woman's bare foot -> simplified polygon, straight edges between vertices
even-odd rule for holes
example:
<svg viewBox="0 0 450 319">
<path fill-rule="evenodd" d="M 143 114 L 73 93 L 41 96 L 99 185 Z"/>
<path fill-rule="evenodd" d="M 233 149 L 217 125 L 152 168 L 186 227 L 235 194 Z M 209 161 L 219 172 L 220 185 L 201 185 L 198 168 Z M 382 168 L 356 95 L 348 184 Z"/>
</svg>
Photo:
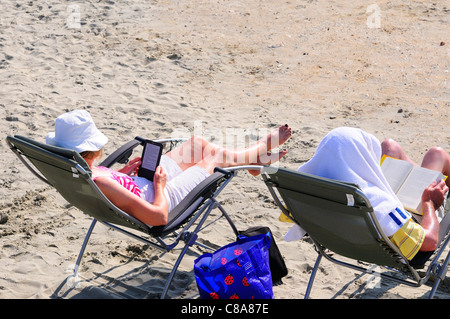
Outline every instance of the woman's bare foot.
<svg viewBox="0 0 450 319">
<path fill-rule="evenodd" d="M 259 165 L 257 166 L 269 165 L 272 163 L 279 161 L 282 157 L 286 155 L 288 151 L 285 150 L 275 153 L 268 152 L 264 157 L 263 155 L 257 163 L 253 163 L 252 165 Z M 260 174 L 260 170 L 248 170 L 249 173 L 254 176 L 258 176 Z"/>
<path fill-rule="evenodd" d="M 264 138 L 263 138 L 257 142 L 257 144 L 264 143 L 266 143 L 267 147 L 267 151 L 269 151 L 274 148 L 279 146 L 286 142 L 288 140 L 292 133 L 291 128 L 287 125 L 289 124 L 286 124 L 279 127 L 273 131 Z"/>
<path fill-rule="evenodd" d="M 292 129 L 286 124 L 279 127 L 273 131 L 264 138 L 258 141 L 257 144 L 265 143 L 267 148 L 259 148 L 265 152 L 260 153 L 260 157 L 257 162 L 251 165 L 268 165 L 282 158 L 283 156 L 287 154 L 286 150 L 273 154 L 269 151 L 274 148 L 279 146 L 286 142 L 290 137 L 292 133 Z M 251 175 L 256 176 L 260 174 L 260 170 L 247 170 Z M 271 159 L 276 158 L 276 160 Z"/>
</svg>

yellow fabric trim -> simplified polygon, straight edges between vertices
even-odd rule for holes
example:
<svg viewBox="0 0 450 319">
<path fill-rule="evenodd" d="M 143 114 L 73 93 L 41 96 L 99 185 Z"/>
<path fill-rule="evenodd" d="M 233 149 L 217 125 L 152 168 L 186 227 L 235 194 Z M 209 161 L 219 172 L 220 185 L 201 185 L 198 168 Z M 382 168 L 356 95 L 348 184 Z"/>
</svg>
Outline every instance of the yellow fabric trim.
<svg viewBox="0 0 450 319">
<path fill-rule="evenodd" d="M 425 231 L 421 226 L 410 219 L 390 238 L 393 243 L 397 246 L 405 257 L 410 260 L 416 255 L 420 248 L 423 243 L 425 236 Z"/>
<path fill-rule="evenodd" d="M 292 215 L 288 210 L 285 204 L 284 206 L 285 210 L 289 212 L 289 217 L 287 216 L 282 212 L 280 213 L 279 220 L 281 222 L 294 223 L 291 219 L 292 217 Z M 289 218 L 290 216 L 291 218 Z"/>
</svg>

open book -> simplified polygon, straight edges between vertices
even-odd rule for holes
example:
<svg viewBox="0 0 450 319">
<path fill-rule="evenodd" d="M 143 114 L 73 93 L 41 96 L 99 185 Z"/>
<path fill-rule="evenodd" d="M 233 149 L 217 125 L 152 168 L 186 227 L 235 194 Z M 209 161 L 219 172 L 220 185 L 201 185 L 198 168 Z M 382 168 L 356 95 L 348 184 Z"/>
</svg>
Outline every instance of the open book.
<svg viewBox="0 0 450 319">
<path fill-rule="evenodd" d="M 440 172 L 417 166 L 415 166 L 411 163 L 406 161 L 397 159 L 384 155 L 381 161 L 381 167 L 383 173 L 391 187 L 405 208 L 409 211 L 416 214 L 422 215 L 421 200 L 423 191 L 434 181 L 438 182 L 442 179 L 448 178 Z"/>
</svg>

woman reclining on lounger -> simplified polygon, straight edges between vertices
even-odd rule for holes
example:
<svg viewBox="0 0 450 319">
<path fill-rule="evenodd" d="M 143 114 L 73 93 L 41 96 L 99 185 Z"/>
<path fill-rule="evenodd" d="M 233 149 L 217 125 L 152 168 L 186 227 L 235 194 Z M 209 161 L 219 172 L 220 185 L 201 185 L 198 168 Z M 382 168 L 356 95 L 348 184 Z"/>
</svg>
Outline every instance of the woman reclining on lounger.
<svg viewBox="0 0 450 319">
<path fill-rule="evenodd" d="M 47 143 L 53 145 L 74 150 L 81 154 L 92 171 L 92 177 L 99 188 L 114 205 L 145 223 L 152 226 L 166 225 L 168 218 L 168 213 L 197 185 L 213 172 L 215 167 L 223 168 L 244 165 L 256 165 L 269 164 L 278 160 L 287 153 L 283 150 L 272 155 L 269 151 L 285 142 L 291 136 L 291 129 L 286 125 L 281 126 L 270 134 L 249 148 L 237 151 L 225 149 L 208 142 L 199 137 L 194 137 L 161 157 L 161 162 L 156 171 L 153 182 L 142 177 L 134 176 L 141 164 L 139 156 L 130 161 L 121 169 L 116 171 L 105 167 L 94 166 L 94 161 L 103 155 L 103 147 L 108 141 L 107 137 L 97 129 L 89 113 L 83 110 L 76 110 L 64 114 L 58 117 L 55 122 L 55 132 L 47 134 Z M 197 159 L 199 153 L 202 157 Z"/>
<path fill-rule="evenodd" d="M 381 170 L 380 163 L 382 153 L 403 159 L 408 159 L 397 143 L 389 139 L 383 142 L 383 146 L 375 137 L 359 129 L 343 127 L 332 130 L 320 143 L 313 158 L 298 169 L 301 172 L 341 181 L 354 183 L 358 185 L 371 203 L 378 221 L 385 234 L 399 247 L 405 257 L 412 259 L 419 251 L 426 252 L 435 250 L 438 242 L 439 234 L 439 224 L 435 211 L 443 204 L 448 188 L 443 179 L 438 183 L 433 183 L 423 192 L 422 199 L 423 216 L 420 224 L 413 221 L 410 213 L 406 211 L 389 185 Z M 428 168 L 441 171 L 445 174 L 449 174 L 450 162 L 450 156 L 441 149 L 433 148 L 427 154 L 422 165 Z M 290 231 L 288 238 L 300 230 L 295 226 Z"/>
</svg>

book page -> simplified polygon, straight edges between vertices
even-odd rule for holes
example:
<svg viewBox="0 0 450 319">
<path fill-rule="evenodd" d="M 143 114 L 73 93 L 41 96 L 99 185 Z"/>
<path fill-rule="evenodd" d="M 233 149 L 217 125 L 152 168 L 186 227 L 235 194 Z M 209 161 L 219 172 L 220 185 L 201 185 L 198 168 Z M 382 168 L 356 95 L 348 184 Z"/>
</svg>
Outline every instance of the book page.
<svg viewBox="0 0 450 319">
<path fill-rule="evenodd" d="M 405 208 L 412 210 L 416 210 L 421 214 L 421 209 L 420 205 L 423 192 L 434 180 L 439 181 L 445 177 L 442 173 L 428 169 L 420 167 L 414 167 L 407 179 L 406 179 L 397 195 L 400 201 L 401 201 Z"/>
<path fill-rule="evenodd" d="M 394 192 L 397 193 L 403 183 L 411 170 L 413 168 L 413 164 L 406 161 L 400 160 L 385 156 L 382 162 L 381 167 L 383 174 Z"/>
</svg>

